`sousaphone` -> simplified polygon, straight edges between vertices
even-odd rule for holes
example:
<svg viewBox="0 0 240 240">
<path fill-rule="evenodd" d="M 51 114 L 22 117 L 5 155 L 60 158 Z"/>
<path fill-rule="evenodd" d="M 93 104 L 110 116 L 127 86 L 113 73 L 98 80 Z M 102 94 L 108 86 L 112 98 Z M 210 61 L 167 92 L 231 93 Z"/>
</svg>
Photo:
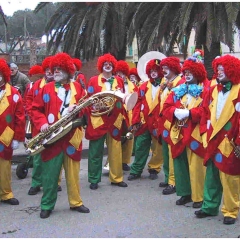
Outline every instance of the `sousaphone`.
<svg viewBox="0 0 240 240">
<path fill-rule="evenodd" d="M 146 73 L 146 68 L 147 64 L 150 60 L 157 59 L 161 60 L 167 57 L 162 53 L 157 51 L 152 51 L 145 53 L 139 60 L 137 66 L 137 71 L 140 78 L 143 83 L 149 79 Z"/>
</svg>

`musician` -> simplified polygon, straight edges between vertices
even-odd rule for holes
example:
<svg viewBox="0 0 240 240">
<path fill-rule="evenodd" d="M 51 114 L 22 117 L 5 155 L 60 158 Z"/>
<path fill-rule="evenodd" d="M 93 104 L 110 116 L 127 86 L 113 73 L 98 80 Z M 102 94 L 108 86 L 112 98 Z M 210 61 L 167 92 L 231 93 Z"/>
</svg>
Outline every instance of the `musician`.
<svg viewBox="0 0 240 240">
<path fill-rule="evenodd" d="M 94 190 L 98 189 L 98 183 L 101 182 L 102 166 L 104 143 L 106 138 L 108 149 L 109 173 L 109 180 L 113 186 L 127 187 L 127 184 L 123 181 L 122 158 L 121 138 L 122 134 L 122 122 L 125 111 L 121 100 L 117 99 L 115 102 L 113 110 L 107 115 L 97 116 L 88 115 L 88 123 L 85 134 L 86 139 L 91 140 L 89 141 L 88 164 L 88 180 L 90 183 L 90 189 Z M 122 79 L 113 75 L 117 61 L 113 55 L 108 53 L 99 57 L 97 63 L 97 67 L 100 73 L 99 75 L 91 77 L 88 83 L 88 94 L 91 96 L 96 93 L 112 90 L 112 91 L 116 91 L 116 90 L 124 92 L 124 87 Z"/>
<path fill-rule="evenodd" d="M 41 201 L 41 209 L 40 218 L 48 218 L 55 206 L 57 198 L 57 191 L 58 181 L 62 165 L 64 166 L 69 204 L 71 209 L 83 213 L 88 213 L 90 212 L 88 208 L 84 206 L 80 196 L 79 177 L 80 163 L 82 147 L 82 137 L 83 133 L 81 127 L 76 127 L 70 131 L 67 135 L 52 144 L 51 147 L 45 149 L 41 152 L 42 166 L 42 177 L 43 195 Z M 54 75 L 54 81 L 47 84 L 42 88 L 34 99 L 32 105 L 31 114 L 32 120 L 36 128 L 39 132 L 47 134 L 50 130 L 50 126 L 66 115 L 67 113 L 72 111 L 77 103 L 86 93 L 79 83 L 70 81 L 75 71 L 72 59 L 67 53 L 58 53 L 51 59 L 50 68 Z"/>
<path fill-rule="evenodd" d="M 159 187 L 164 187 L 162 194 L 167 195 L 172 194 L 176 192 L 175 183 L 174 170 L 173 163 L 173 159 L 171 155 L 171 151 L 169 143 L 167 143 L 164 137 L 164 132 L 169 130 L 170 124 L 169 122 L 162 113 L 163 106 L 167 98 L 170 93 L 172 88 L 184 82 L 181 76 L 181 67 L 179 58 L 171 56 L 166 58 L 162 59 L 160 65 L 162 69 L 164 77 L 163 87 L 163 91 L 160 97 L 161 98 L 160 105 L 160 113 L 159 136 L 161 140 L 162 144 L 163 160 L 163 167 L 165 178 L 165 182 L 160 182 Z"/>
<path fill-rule="evenodd" d="M 77 58 L 73 58 L 74 65 L 75 67 L 75 71 L 74 75 L 73 80 L 79 82 L 81 86 L 85 89 L 87 89 L 87 84 L 86 79 L 84 75 L 80 70 L 82 66 L 82 64 L 81 60 Z"/>
<path fill-rule="evenodd" d="M 240 179 L 240 150 L 240 126 L 239 122 L 240 116 L 239 104 L 240 94 L 240 60 L 234 56 L 228 55 L 224 55 L 217 60 L 218 84 L 210 89 L 209 94 L 204 100 L 203 106 L 207 110 L 207 114 L 202 116 L 201 127 L 201 131 L 205 132 L 202 136 L 206 135 L 205 148 L 204 165 L 207 167 L 206 172 L 206 176 L 204 184 L 204 195 L 201 210 L 195 212 L 196 217 L 201 218 L 218 215 L 222 198 L 223 196 L 223 203 L 221 209 L 224 217 L 223 224 L 234 224 L 239 213 Z M 235 147 L 232 146 L 233 143 Z"/>
<path fill-rule="evenodd" d="M 174 164 L 174 172 L 177 196 L 181 196 L 181 198 L 176 201 L 176 205 L 183 205 L 189 202 L 193 201 L 193 208 L 201 208 L 203 197 L 203 188 L 206 168 L 203 165 L 204 150 L 200 133 L 199 125 L 201 117 L 204 113 L 204 110 L 202 106 L 203 97 L 206 90 L 204 92 L 204 82 L 207 82 L 206 79 L 207 74 L 204 66 L 199 58 L 191 57 L 184 61 L 182 69 L 186 82 L 172 89 L 172 91 L 164 102 L 162 113 L 170 124 L 170 131 L 164 131 L 163 136 L 166 142 L 170 143 L 172 156 Z"/>
<path fill-rule="evenodd" d="M 146 68 L 146 72 L 149 78 L 149 80 L 141 84 L 138 90 L 138 100 L 136 105 L 133 110 L 132 127 L 135 132 L 136 141 L 135 152 L 135 156 L 134 161 L 131 166 L 130 174 L 128 177 L 128 181 L 134 180 L 140 178 L 143 170 L 146 164 L 148 158 L 151 145 L 152 145 L 152 155 L 148 165 L 149 178 L 153 180 L 158 178 L 157 174 L 160 172 L 162 165 L 163 161 L 162 156 L 162 149 L 161 145 L 158 141 L 158 132 L 159 113 L 160 99 L 161 89 L 160 85 L 163 75 L 160 66 L 160 60 L 156 59 L 148 61 Z"/>
<path fill-rule="evenodd" d="M 30 69 L 29 74 L 31 77 L 37 78 L 37 81 L 34 82 L 28 92 L 26 96 L 26 109 L 31 125 L 31 132 L 33 138 L 38 132 L 32 123 L 31 118 L 31 109 L 33 100 L 38 94 L 41 88 L 48 83 L 54 80 L 50 68 L 50 64 L 52 57 L 53 56 L 48 56 L 42 61 L 42 65 L 40 66 L 34 66 Z M 41 168 L 42 162 L 41 158 L 41 154 L 40 153 L 33 156 L 33 162 L 32 179 L 31 186 L 28 192 L 28 195 L 35 195 L 39 192 L 40 192 L 42 184 L 41 177 L 42 170 Z M 62 189 L 60 185 L 61 183 L 61 172 L 60 174 L 58 184 L 58 191 L 62 191 Z"/>
<path fill-rule="evenodd" d="M 19 205 L 19 201 L 14 197 L 11 186 L 11 161 L 14 149 L 15 151 L 19 146 L 19 142 L 24 141 L 24 137 L 25 133 L 24 129 L 25 125 L 25 117 L 22 98 L 20 94 L 17 89 L 13 87 L 9 84 L 10 78 L 11 73 L 7 63 L 4 59 L 0 59 L 0 122 L 1 120 L 0 129 L 0 168 L 0 198 L 1 202 L 6 203 L 12 205 Z"/>
<path fill-rule="evenodd" d="M 125 61 L 121 60 L 117 62 L 115 70 L 117 75 L 123 79 L 125 92 L 126 94 L 136 92 L 138 91 L 138 88 L 135 83 L 129 80 L 128 78 L 129 72 L 129 68 L 128 64 Z M 134 139 L 128 139 L 130 140 L 125 140 L 122 145 L 122 167 L 124 171 L 130 171 L 130 168 L 128 164 L 130 164 L 131 160 L 132 153 L 133 147 Z M 124 105 L 126 111 L 127 117 L 126 116 L 123 120 L 122 127 L 123 127 L 124 135 L 125 135 L 132 129 L 129 129 L 132 124 L 132 114 L 133 110 L 129 111 L 126 110 L 126 105 Z"/>
</svg>

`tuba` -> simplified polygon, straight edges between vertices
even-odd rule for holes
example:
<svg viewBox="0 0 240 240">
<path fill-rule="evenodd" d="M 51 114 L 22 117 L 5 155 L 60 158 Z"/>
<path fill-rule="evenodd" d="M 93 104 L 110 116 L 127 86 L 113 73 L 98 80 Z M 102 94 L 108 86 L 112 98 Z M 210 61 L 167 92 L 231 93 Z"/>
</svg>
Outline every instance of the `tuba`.
<svg viewBox="0 0 240 240">
<path fill-rule="evenodd" d="M 64 136 L 74 128 L 82 125 L 82 120 L 79 118 L 76 119 L 77 114 L 83 109 L 89 106 L 93 106 L 92 115 L 95 116 L 100 116 L 108 113 L 114 108 L 115 100 L 116 98 L 120 98 L 126 105 L 130 110 L 134 107 L 137 101 L 137 94 L 125 94 L 118 90 L 116 91 L 110 91 L 100 92 L 95 94 L 88 98 L 87 97 L 87 91 L 83 98 L 79 100 L 75 108 L 70 112 L 65 115 L 49 127 L 48 132 L 41 132 L 31 139 L 30 139 L 26 145 L 26 152 L 32 156 L 37 154 L 44 150 L 44 149 Z"/>
</svg>

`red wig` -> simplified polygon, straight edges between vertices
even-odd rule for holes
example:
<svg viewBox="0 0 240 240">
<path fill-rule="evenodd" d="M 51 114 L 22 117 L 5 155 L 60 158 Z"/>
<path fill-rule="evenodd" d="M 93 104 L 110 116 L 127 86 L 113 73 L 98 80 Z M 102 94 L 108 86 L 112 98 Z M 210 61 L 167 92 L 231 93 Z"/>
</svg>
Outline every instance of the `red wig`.
<svg viewBox="0 0 240 240">
<path fill-rule="evenodd" d="M 46 69 L 50 68 L 50 63 L 52 59 L 54 56 L 49 56 L 45 58 L 42 62 L 42 64 L 41 64 L 44 71 L 45 73 Z"/>
<path fill-rule="evenodd" d="M 240 82 L 240 60 L 237 58 L 233 56 L 229 55 L 224 55 L 217 59 L 216 66 L 221 65 L 224 67 L 224 71 L 228 79 L 234 84 L 239 84 Z"/>
<path fill-rule="evenodd" d="M 0 72 L 2 75 L 4 79 L 5 83 L 10 81 L 11 72 L 9 67 L 5 59 L 0 59 Z"/>
<path fill-rule="evenodd" d="M 115 69 L 117 61 L 114 56 L 108 53 L 106 54 L 105 54 L 99 57 L 98 60 L 97 65 L 98 71 L 102 73 L 103 65 L 106 62 L 111 62 L 113 66 L 113 72 L 115 72 Z"/>
<path fill-rule="evenodd" d="M 183 65 L 182 70 L 183 74 L 186 70 L 189 70 L 198 81 L 198 82 L 202 82 L 207 78 L 207 74 L 206 70 L 204 66 L 201 62 L 194 61 L 191 59 L 187 60 L 185 60 Z"/>
<path fill-rule="evenodd" d="M 37 65 L 35 65 L 31 67 L 28 73 L 28 74 L 30 77 L 34 75 L 40 74 L 44 75 L 45 73 L 42 67 L 43 66 Z"/>
<path fill-rule="evenodd" d="M 126 76 L 130 75 L 129 74 L 129 67 L 127 63 L 125 61 L 121 60 L 119 61 L 117 61 L 115 69 L 115 72 L 121 72 Z"/>
<path fill-rule="evenodd" d="M 161 60 L 160 66 L 162 69 L 162 66 L 166 66 L 172 71 L 176 74 L 180 74 L 181 73 L 181 69 L 180 62 L 179 58 L 175 57 L 171 56 L 173 57 L 168 57 Z"/>
<path fill-rule="evenodd" d="M 80 70 L 82 66 L 82 63 L 80 59 L 76 58 L 73 58 L 74 65 L 76 66 L 77 71 L 81 71 Z"/>
<path fill-rule="evenodd" d="M 53 74 L 54 70 L 54 67 L 59 67 L 63 70 L 67 72 L 68 74 L 73 75 L 75 71 L 74 64 L 72 58 L 66 53 L 59 53 L 54 56 L 53 57 L 50 63 L 50 67 Z"/>
<path fill-rule="evenodd" d="M 161 79 L 163 76 L 162 68 L 160 66 L 160 60 L 156 59 L 152 59 L 154 60 L 150 60 L 147 64 L 146 69 L 146 73 L 150 79 L 151 72 L 149 71 L 153 70 L 156 70 L 158 73 L 158 75 Z"/>
<path fill-rule="evenodd" d="M 135 75 L 136 76 L 138 81 L 140 81 L 140 78 L 137 71 L 137 68 L 132 68 L 129 70 L 129 74 L 128 77 L 130 77 L 130 75 Z"/>
</svg>

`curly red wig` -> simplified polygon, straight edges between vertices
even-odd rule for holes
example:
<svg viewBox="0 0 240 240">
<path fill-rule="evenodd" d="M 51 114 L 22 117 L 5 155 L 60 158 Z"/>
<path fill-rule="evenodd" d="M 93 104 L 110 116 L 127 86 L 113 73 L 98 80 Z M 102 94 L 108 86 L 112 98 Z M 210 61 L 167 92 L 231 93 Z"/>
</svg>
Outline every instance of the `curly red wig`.
<svg viewBox="0 0 240 240">
<path fill-rule="evenodd" d="M 5 59 L 0 59 L 0 72 L 2 75 L 6 84 L 8 82 L 10 81 L 11 72 L 9 67 Z"/>
<path fill-rule="evenodd" d="M 186 70 L 189 70 L 198 81 L 199 82 L 203 82 L 207 77 L 207 73 L 205 68 L 203 64 L 199 62 L 194 61 L 190 59 L 191 60 L 185 60 L 183 65 L 182 70 L 183 74 Z"/>
<path fill-rule="evenodd" d="M 50 67 L 53 74 L 54 70 L 54 67 L 59 67 L 63 70 L 67 72 L 68 74 L 73 75 L 75 71 L 74 64 L 72 58 L 66 53 L 59 53 L 54 56 L 53 57 L 50 63 Z"/>
<path fill-rule="evenodd" d="M 118 60 L 120 61 L 117 61 L 115 69 L 115 72 L 121 72 L 126 76 L 130 75 L 129 74 L 129 68 L 128 64 L 124 61 L 122 60 Z"/>
<path fill-rule="evenodd" d="M 180 74 L 181 73 L 181 69 L 180 62 L 179 58 L 175 57 L 171 56 L 173 57 L 168 57 L 161 60 L 160 66 L 162 69 L 162 66 L 166 66 L 172 71 L 176 74 Z"/>
<path fill-rule="evenodd" d="M 103 55 L 98 58 L 97 67 L 99 72 L 102 72 L 103 66 L 104 63 L 107 62 L 111 62 L 113 65 L 113 71 L 114 73 L 117 61 L 114 56 L 109 53 Z"/>
<path fill-rule="evenodd" d="M 45 58 L 42 62 L 42 64 L 41 64 L 44 71 L 45 73 L 46 69 L 50 68 L 50 63 L 52 59 L 54 56 L 49 56 Z"/>
<path fill-rule="evenodd" d="M 77 71 L 81 71 L 80 70 L 82 66 L 82 63 L 80 59 L 76 58 L 73 58 L 74 65 L 76 66 Z"/>
<path fill-rule="evenodd" d="M 43 66 L 37 65 L 35 65 L 31 67 L 28 73 L 28 74 L 30 77 L 34 75 L 40 74 L 44 75 L 45 73 L 42 67 Z"/>
<path fill-rule="evenodd" d="M 224 55 L 217 59 L 216 64 L 216 66 L 221 65 L 224 67 L 224 71 L 228 79 L 234 84 L 239 84 L 240 82 L 240 60 L 237 58 L 233 56 L 229 55 Z"/>
<path fill-rule="evenodd" d="M 160 66 L 160 60 L 156 59 L 152 59 L 154 60 L 151 60 L 147 63 L 146 68 L 146 73 L 150 79 L 151 70 L 157 70 L 159 77 L 161 78 L 163 77 L 162 68 Z"/>
<path fill-rule="evenodd" d="M 136 76 L 138 81 L 140 81 L 140 78 L 137 71 L 137 68 L 132 68 L 129 70 L 129 74 L 128 77 L 130 77 L 130 75 L 135 75 Z"/>
</svg>

